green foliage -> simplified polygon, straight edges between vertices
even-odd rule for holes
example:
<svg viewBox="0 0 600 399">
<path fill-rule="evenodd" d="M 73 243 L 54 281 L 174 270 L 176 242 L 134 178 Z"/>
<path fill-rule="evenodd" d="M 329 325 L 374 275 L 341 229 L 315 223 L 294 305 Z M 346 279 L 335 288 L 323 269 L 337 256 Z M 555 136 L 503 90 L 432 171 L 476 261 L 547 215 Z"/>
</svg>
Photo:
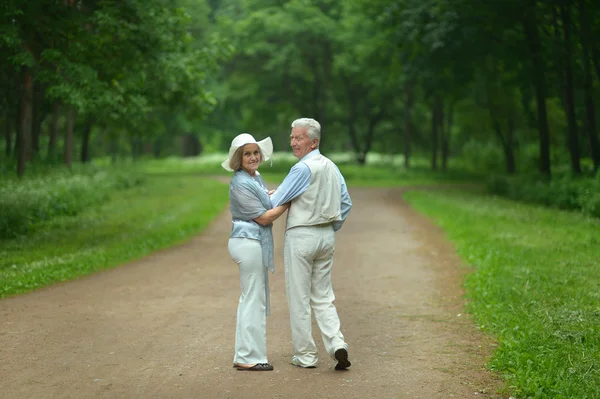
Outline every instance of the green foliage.
<svg viewBox="0 0 600 399">
<path fill-rule="evenodd" d="M 33 80 L 34 96 L 30 103 L 33 108 L 33 126 L 41 125 L 44 118 L 58 103 L 63 105 L 59 113 L 74 109 L 82 125 L 92 124 L 105 141 L 117 141 L 121 136 L 140 141 L 195 133 L 199 123 L 216 106 L 216 99 L 207 87 L 210 76 L 218 71 L 220 64 L 230 56 L 232 49 L 225 37 L 213 31 L 207 25 L 210 9 L 205 1 L 178 0 L 166 2 L 162 0 L 134 0 L 126 2 L 111 0 L 94 2 L 12 2 L 0 10 L 0 31 L 3 33 L 0 48 L 6 56 L 0 60 L 1 118 L 9 133 L 13 131 L 10 121 L 17 121 L 17 112 L 25 102 L 19 90 L 25 77 L 31 75 Z"/>
<path fill-rule="evenodd" d="M 462 148 L 460 159 L 462 163 L 468 170 L 500 173 L 505 170 L 502 149 L 497 145 L 488 141 L 486 142 L 481 142 L 474 140 L 469 140 Z"/>
<path fill-rule="evenodd" d="M 0 297 L 25 292 L 57 282 L 69 280 L 104 269 L 114 267 L 141 257 L 151 252 L 177 244 L 200 232 L 219 213 L 223 211 L 228 198 L 227 186 L 221 183 L 192 176 L 171 176 L 148 176 L 145 183 L 111 196 L 101 203 L 81 209 L 76 216 L 59 216 L 38 225 L 35 231 L 24 237 L 0 241 Z"/>
<path fill-rule="evenodd" d="M 114 169 L 88 171 L 74 174 L 56 172 L 40 177 L 34 177 L 21 181 L 5 180 L 0 188 L 0 240 L 27 234 L 42 222 L 63 215 L 73 216 L 94 205 L 107 201 L 115 192 L 133 187 L 143 182 L 143 177 L 140 173 L 119 171 Z"/>
<path fill-rule="evenodd" d="M 567 212 L 552 210 L 471 193 L 445 192 L 410 192 L 406 196 L 411 204 L 434 219 L 446 232 L 455 245 L 459 254 L 475 271 L 466 277 L 468 305 L 480 328 L 499 339 L 499 346 L 488 366 L 501 374 L 513 396 L 520 398 L 600 398 L 600 329 L 600 315 L 598 307 L 600 288 L 600 265 L 598 256 L 600 224 L 598 220 Z"/>
<path fill-rule="evenodd" d="M 595 178 L 576 178 L 568 177 L 556 178 L 550 181 L 535 176 L 523 176 L 511 177 L 503 175 L 494 175 L 488 179 L 488 189 L 491 193 L 503 196 L 511 199 L 530 203 L 534 203 L 561 209 L 572 210 L 578 210 L 591 216 L 600 217 L 600 174 Z"/>
</svg>

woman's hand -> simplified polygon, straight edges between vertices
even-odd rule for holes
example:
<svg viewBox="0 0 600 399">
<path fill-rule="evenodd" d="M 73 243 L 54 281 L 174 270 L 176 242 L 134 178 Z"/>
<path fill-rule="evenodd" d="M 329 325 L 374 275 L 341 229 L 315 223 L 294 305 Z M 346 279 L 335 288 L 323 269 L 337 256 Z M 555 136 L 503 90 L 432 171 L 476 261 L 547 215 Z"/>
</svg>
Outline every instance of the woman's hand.
<svg viewBox="0 0 600 399">
<path fill-rule="evenodd" d="M 257 223 L 264 226 L 267 226 L 282 215 L 289 207 L 291 203 L 286 203 L 286 204 L 278 206 L 272 209 L 268 210 L 262 215 L 257 218 L 253 219 Z"/>
</svg>

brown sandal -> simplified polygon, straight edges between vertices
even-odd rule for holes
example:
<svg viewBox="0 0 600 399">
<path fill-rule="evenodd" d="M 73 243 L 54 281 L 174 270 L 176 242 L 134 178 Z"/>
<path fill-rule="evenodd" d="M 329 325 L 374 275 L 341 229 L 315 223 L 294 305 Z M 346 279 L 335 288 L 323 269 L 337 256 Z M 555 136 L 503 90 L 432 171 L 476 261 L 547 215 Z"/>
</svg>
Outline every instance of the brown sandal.
<svg viewBox="0 0 600 399">
<path fill-rule="evenodd" d="M 239 371 L 272 371 L 274 368 L 271 364 L 267 363 L 258 363 L 251 367 L 243 367 L 238 365 L 234 365 L 235 368 Z"/>
</svg>

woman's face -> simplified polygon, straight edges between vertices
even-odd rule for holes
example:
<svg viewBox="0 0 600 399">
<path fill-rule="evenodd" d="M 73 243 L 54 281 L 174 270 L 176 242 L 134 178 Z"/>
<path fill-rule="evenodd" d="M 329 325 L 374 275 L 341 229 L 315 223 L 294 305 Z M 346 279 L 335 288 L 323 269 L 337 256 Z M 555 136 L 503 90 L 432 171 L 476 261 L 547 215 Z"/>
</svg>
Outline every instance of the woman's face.
<svg viewBox="0 0 600 399">
<path fill-rule="evenodd" d="M 252 176 L 253 176 L 258 168 L 261 161 L 261 153 L 259 148 L 257 144 L 247 144 L 243 147 L 242 154 L 242 169 Z"/>
</svg>

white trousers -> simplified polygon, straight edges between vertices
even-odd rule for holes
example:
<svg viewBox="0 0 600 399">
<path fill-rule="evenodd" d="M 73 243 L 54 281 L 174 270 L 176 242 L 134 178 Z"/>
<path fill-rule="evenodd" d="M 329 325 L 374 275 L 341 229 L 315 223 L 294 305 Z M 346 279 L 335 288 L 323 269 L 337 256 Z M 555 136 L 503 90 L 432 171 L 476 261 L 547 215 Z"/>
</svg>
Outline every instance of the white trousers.
<svg viewBox="0 0 600 399">
<path fill-rule="evenodd" d="M 259 241 L 245 238 L 229 238 L 228 249 L 232 258 L 239 266 L 241 293 L 238 304 L 235 343 L 235 351 L 233 362 L 244 364 L 267 363 L 266 334 L 266 291 L 268 287 L 268 269 L 263 265 L 261 245 Z"/>
<path fill-rule="evenodd" d="M 335 240 L 334 231 L 330 224 L 325 226 L 295 227 L 286 231 L 285 235 L 284 250 L 286 293 L 289 307 L 294 357 L 294 363 L 305 367 L 316 365 L 318 359 L 317 348 L 312 336 L 311 311 L 313 311 L 327 352 L 333 358 L 335 350 L 348 347 L 340 330 L 340 322 L 336 308 L 333 303 L 335 299 L 331 281 L 331 274 L 333 263 Z"/>
</svg>

